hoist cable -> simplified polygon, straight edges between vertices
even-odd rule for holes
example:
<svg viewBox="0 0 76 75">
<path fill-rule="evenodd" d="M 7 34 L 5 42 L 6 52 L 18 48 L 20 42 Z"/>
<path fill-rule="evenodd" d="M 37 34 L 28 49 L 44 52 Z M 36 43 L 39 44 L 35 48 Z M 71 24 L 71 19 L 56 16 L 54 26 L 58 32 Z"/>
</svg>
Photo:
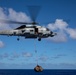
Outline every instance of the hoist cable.
<svg viewBox="0 0 76 75">
<path fill-rule="evenodd" d="M 38 58 L 37 53 L 36 44 L 36 40 L 34 40 L 34 48 L 36 56 L 37 66 L 38 64 Z"/>
</svg>

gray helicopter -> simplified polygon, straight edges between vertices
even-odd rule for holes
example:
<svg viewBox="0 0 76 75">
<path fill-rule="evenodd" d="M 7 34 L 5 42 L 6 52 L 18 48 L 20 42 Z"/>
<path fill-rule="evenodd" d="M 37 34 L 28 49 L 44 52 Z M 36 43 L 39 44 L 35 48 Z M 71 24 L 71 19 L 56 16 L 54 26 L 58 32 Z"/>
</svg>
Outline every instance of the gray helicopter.
<svg viewBox="0 0 76 75">
<path fill-rule="evenodd" d="M 26 22 L 16 22 L 16 21 L 9 21 L 9 20 L 0 20 L 0 22 L 3 22 L 3 23 L 10 23 L 10 24 L 23 24 L 20 27 L 18 27 L 12 30 L 2 30 L 2 31 L 0 31 L 0 35 L 7 35 L 7 36 L 18 36 L 17 40 L 19 41 L 21 39 L 19 38 L 21 36 L 26 38 L 31 38 L 34 39 L 37 38 L 38 39 L 38 41 L 41 41 L 42 38 L 48 38 L 48 37 L 52 37 L 58 34 L 51 31 L 48 28 L 39 25 L 40 24 L 35 21 L 36 18 L 38 13 L 38 10 L 37 9 L 35 10 L 36 7 L 35 8 L 34 7 L 31 8 L 32 10 L 30 10 L 32 13 L 31 13 L 31 16 L 33 21 L 31 23 L 26 23 Z M 32 12 L 33 9 L 34 11 Z M 35 13 L 34 12 L 35 11 Z M 34 8 L 34 9 L 33 8 Z"/>
</svg>

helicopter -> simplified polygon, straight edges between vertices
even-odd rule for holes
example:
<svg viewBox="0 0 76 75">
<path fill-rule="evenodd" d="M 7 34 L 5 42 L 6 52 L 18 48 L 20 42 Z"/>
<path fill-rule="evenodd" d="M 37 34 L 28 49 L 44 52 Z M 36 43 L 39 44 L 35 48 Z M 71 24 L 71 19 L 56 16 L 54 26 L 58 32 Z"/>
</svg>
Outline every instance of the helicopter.
<svg viewBox="0 0 76 75">
<path fill-rule="evenodd" d="M 37 41 L 41 41 L 42 38 L 46 38 L 55 36 L 56 35 L 58 34 L 51 31 L 49 31 L 51 30 L 43 26 L 40 26 L 39 23 L 38 24 L 35 20 L 38 13 L 38 11 L 36 7 L 32 7 L 32 8 L 31 12 L 32 12 L 31 14 L 31 15 L 33 21 L 29 23 L 25 22 L 9 21 L 10 20 L 0 20 L 0 22 L 4 23 L 17 24 L 22 24 L 22 25 L 14 29 L 10 30 L 4 30 L 0 31 L 0 35 L 14 36 L 18 36 L 17 40 L 19 41 L 21 39 L 18 37 L 22 36 L 20 37 L 24 37 L 28 39 L 28 38 L 37 39 L 39 40 Z M 32 10 L 33 10 L 34 10 L 33 13 Z M 36 12 L 34 14 L 34 11 Z M 37 10 L 35 10 L 35 9 L 36 9 Z"/>
</svg>

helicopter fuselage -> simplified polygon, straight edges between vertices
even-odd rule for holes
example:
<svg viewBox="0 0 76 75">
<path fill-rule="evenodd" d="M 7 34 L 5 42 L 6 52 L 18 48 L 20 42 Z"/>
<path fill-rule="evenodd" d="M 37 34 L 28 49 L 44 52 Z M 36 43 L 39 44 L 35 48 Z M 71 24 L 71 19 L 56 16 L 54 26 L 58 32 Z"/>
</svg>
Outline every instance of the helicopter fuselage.
<svg viewBox="0 0 76 75">
<path fill-rule="evenodd" d="M 42 38 L 46 38 L 50 36 L 53 37 L 55 34 L 48 29 L 48 28 L 36 25 L 35 26 L 29 25 L 25 25 L 25 28 L 24 25 L 21 26 L 13 30 L 6 30 L 0 31 L 0 35 L 4 35 L 13 36 L 19 36 L 17 37 L 21 36 L 27 38 L 38 38 L 39 42 L 41 39 Z"/>
</svg>

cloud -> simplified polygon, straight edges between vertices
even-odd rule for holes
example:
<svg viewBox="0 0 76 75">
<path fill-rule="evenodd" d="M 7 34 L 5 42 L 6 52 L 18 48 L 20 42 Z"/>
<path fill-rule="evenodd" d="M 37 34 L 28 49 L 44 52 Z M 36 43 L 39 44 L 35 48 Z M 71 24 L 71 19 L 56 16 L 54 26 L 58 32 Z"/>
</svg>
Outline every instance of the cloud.
<svg viewBox="0 0 76 75">
<path fill-rule="evenodd" d="M 58 54 L 58 55 L 51 57 L 54 59 L 56 59 L 67 56 L 66 54 Z"/>
<path fill-rule="evenodd" d="M 49 58 L 46 56 L 42 56 L 38 58 L 42 61 L 47 61 Z"/>
<path fill-rule="evenodd" d="M 69 25 L 64 21 L 62 20 L 64 19 L 56 19 L 55 23 L 52 23 L 48 24 L 48 28 L 52 30 L 59 30 L 57 29 L 61 30 L 65 30 L 65 28 Z"/>
<path fill-rule="evenodd" d="M 8 17 L 11 21 L 12 20 L 23 22 L 29 22 L 30 21 L 30 17 L 25 14 L 26 13 L 21 12 L 17 12 L 11 8 L 8 9 L 9 14 Z"/>
<path fill-rule="evenodd" d="M 13 53 L 11 59 L 15 58 L 19 58 L 20 55 L 16 53 Z"/>
<path fill-rule="evenodd" d="M 0 21 L 1 19 L 4 20 L 6 19 L 7 21 L 8 18 L 6 14 L 5 13 L 4 9 L 0 7 Z M 5 29 L 9 29 L 10 28 L 9 24 L 5 24 L 0 22 L 0 30 Z"/>
<path fill-rule="evenodd" d="M 2 9 L 0 6 L 0 19 L 4 19 L 8 17 L 6 15 L 3 7 Z"/>
<path fill-rule="evenodd" d="M 8 53 L 4 53 L 3 56 L 4 58 L 8 58 L 9 57 Z"/>
<path fill-rule="evenodd" d="M 67 33 L 69 37 L 69 38 L 76 39 L 76 28 L 74 29 L 75 28 L 70 28 L 67 22 L 66 22 L 62 19 L 57 19 L 56 18 L 55 23 L 49 23 L 47 26 L 50 30 L 58 32 L 57 33 L 57 35 L 51 38 L 50 36 L 48 39 L 49 40 L 55 42 L 66 42 L 68 40 Z"/>
<path fill-rule="evenodd" d="M 76 40 L 76 27 L 75 29 L 69 28 L 66 29 L 66 30 L 68 34 L 69 34 L 71 38 Z"/>
<path fill-rule="evenodd" d="M 1 40 L 0 43 L 0 48 L 4 47 L 4 44 Z"/>
<path fill-rule="evenodd" d="M 7 53 L 3 53 L 5 54 L 0 54 L 0 59 L 8 58 L 9 56 L 9 54 Z"/>
<path fill-rule="evenodd" d="M 0 54 L 0 59 L 5 59 L 6 58 L 10 60 L 15 60 L 17 57 L 18 59 L 20 55 L 16 53 L 12 53 L 11 55 L 7 53 L 2 53 L 4 54 Z"/>
<path fill-rule="evenodd" d="M 8 8 L 4 8 L 0 7 L 0 20 L 10 20 L 22 22 L 30 22 L 31 21 L 30 17 L 25 14 L 27 13 L 21 12 L 17 12 L 11 8 L 6 9 Z M 6 23 L 7 24 L 3 23 L 0 22 L 0 30 L 7 29 L 15 28 L 16 27 L 20 25 L 14 25 L 14 23 L 11 27 L 11 25 Z"/>
<path fill-rule="evenodd" d="M 14 58 L 9 58 L 9 60 L 14 61 Z"/>
<path fill-rule="evenodd" d="M 27 52 L 23 52 L 22 55 L 24 57 L 32 57 L 33 55 L 31 53 Z"/>
</svg>

